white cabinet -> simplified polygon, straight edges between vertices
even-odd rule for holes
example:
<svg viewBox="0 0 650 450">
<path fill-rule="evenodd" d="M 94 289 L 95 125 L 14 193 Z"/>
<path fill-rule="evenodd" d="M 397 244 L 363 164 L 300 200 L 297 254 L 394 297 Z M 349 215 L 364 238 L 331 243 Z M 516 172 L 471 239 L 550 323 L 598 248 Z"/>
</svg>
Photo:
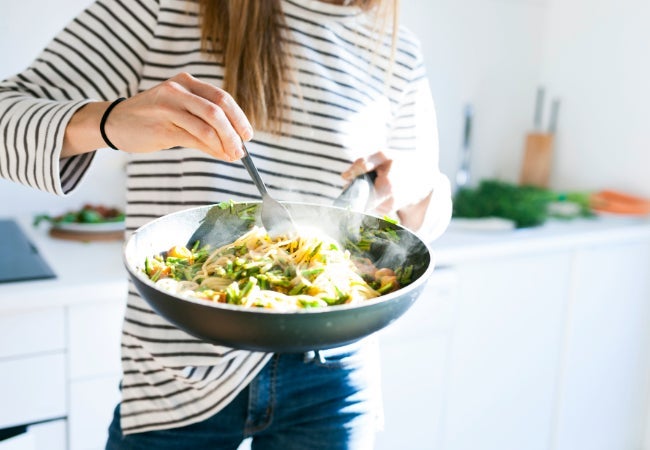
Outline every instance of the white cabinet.
<svg viewBox="0 0 650 450">
<path fill-rule="evenodd" d="M 0 342 L 0 396 L 2 403 L 0 410 L 0 429 L 66 416 L 66 382 L 63 308 L 48 308 L 27 312 L 7 314 L 0 317 L 0 328 L 2 335 Z"/>
<path fill-rule="evenodd" d="M 66 450 L 66 433 L 65 420 L 56 420 L 25 427 L 23 429 L 17 430 L 18 434 L 4 440 L 0 440 L 0 450 L 39 450 L 43 449 L 52 450 Z"/>
<path fill-rule="evenodd" d="M 61 351 L 65 349 L 65 328 L 64 307 L 36 309 L 28 312 L 18 312 L 0 315 L 0 330 L 2 330 L 2 339 L 0 339 L 0 359 L 4 359 L 19 356 L 36 355 L 51 352 Z"/>
<path fill-rule="evenodd" d="M 0 429 L 26 427 L 24 432 L 5 441 L 0 441 L 0 449 L 57 450 L 99 450 L 104 448 L 113 410 L 119 399 L 121 325 L 124 306 L 119 302 L 102 302 L 36 309 L 25 312 L 7 313 L 0 317 L 0 400 Z"/>
<path fill-rule="evenodd" d="M 14 440 L 22 445 L 31 445 L 30 450 L 84 450 L 103 449 L 113 410 L 119 400 L 119 383 L 121 374 L 120 341 L 125 300 L 128 288 L 128 277 L 123 265 L 121 241 L 80 242 L 50 238 L 46 229 L 31 227 L 32 217 L 22 217 L 19 222 L 23 231 L 56 273 L 55 279 L 0 284 L 0 431 L 9 427 L 27 428 L 29 432 Z"/>
<path fill-rule="evenodd" d="M 63 352 L 35 357 L 17 358 L 0 363 L 0 383 L 2 395 L 2 408 L 0 408 L 0 428 L 12 425 L 28 424 L 43 420 L 65 417 L 66 413 L 66 397 L 65 356 Z"/>
<path fill-rule="evenodd" d="M 121 327 L 124 309 L 123 304 L 114 302 L 104 302 L 91 304 L 75 305 L 67 308 L 69 344 L 68 354 L 69 368 L 69 405 L 68 416 L 69 438 L 69 450 L 99 450 L 104 448 L 108 434 L 107 430 L 112 418 L 112 413 L 119 400 L 119 383 L 121 375 L 120 350 Z"/>
<path fill-rule="evenodd" d="M 554 398 L 557 387 L 557 366 L 559 361 L 565 306 L 564 298 L 569 285 L 570 254 L 562 252 L 548 254 L 542 253 L 462 264 L 456 268 L 459 274 L 459 286 L 457 319 L 452 338 L 445 410 L 445 426 L 442 432 L 442 448 L 448 450 L 487 450 L 548 449 L 553 418 Z"/>
<path fill-rule="evenodd" d="M 604 231 L 583 235 L 568 229 L 566 235 L 535 238 L 536 230 L 486 238 L 484 247 L 478 235 L 454 236 L 456 246 L 446 259 L 457 279 L 446 294 L 426 292 L 409 312 L 381 335 L 386 427 L 378 436 L 377 449 L 442 450 L 635 450 L 650 448 L 644 440 L 648 433 L 650 396 L 650 233 L 644 230 L 632 235 L 623 227 L 610 234 Z M 439 299 L 437 303 L 424 301 L 427 296 Z M 466 239 L 473 246 L 460 247 Z"/>
<path fill-rule="evenodd" d="M 456 273 L 447 269 L 437 269 L 421 295 L 411 308 L 400 318 L 379 333 L 381 365 L 382 392 L 384 404 L 384 430 L 377 435 L 376 450 L 413 449 L 437 449 L 442 423 L 450 340 L 449 339 L 455 316 Z"/>
<path fill-rule="evenodd" d="M 66 420 L 56 420 L 54 421 L 37 424 L 29 427 L 29 432 L 33 433 L 35 444 L 35 449 L 38 450 L 42 449 L 53 450 L 67 450 Z"/>
<path fill-rule="evenodd" d="M 120 302 L 103 302 L 70 306 L 67 311 L 69 346 L 69 365 L 70 379 L 74 381 L 96 376 L 120 373 L 120 344 L 124 305 Z"/>
<path fill-rule="evenodd" d="M 72 382 L 70 388 L 70 405 L 68 418 L 70 435 L 69 440 L 69 450 L 100 450 L 104 449 L 108 435 L 108 427 L 112 419 L 114 409 L 120 399 L 119 386 L 119 376 L 105 376 Z"/>
<path fill-rule="evenodd" d="M 645 448 L 643 444 L 648 403 L 650 342 L 650 245 L 646 242 L 631 242 L 620 245 L 607 245 L 580 250 L 575 257 L 573 289 L 569 298 L 569 310 L 562 367 L 562 383 L 558 398 L 558 413 L 554 450 L 635 450 Z"/>
</svg>

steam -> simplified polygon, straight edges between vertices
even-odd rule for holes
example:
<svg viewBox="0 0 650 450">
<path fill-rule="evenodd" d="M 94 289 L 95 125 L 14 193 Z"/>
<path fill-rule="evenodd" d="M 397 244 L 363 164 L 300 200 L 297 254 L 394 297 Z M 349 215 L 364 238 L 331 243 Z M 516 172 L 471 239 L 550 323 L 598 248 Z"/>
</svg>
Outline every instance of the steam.
<svg viewBox="0 0 650 450">
<path fill-rule="evenodd" d="M 364 213 L 344 208 L 296 202 L 282 202 L 287 208 L 297 229 L 298 234 L 307 237 L 328 237 L 344 247 L 347 241 L 358 242 L 361 236 L 359 231 L 363 228 L 373 230 L 382 230 L 389 228 L 384 220 Z M 259 202 L 233 202 L 232 208 L 213 206 L 201 220 L 200 226 L 194 233 L 188 243 L 190 247 L 197 241 L 208 244 L 213 248 L 232 243 L 247 231 L 252 223 L 244 217 L 255 220 L 261 227 Z M 431 259 L 427 248 L 415 234 L 401 227 L 395 227 L 395 232 L 398 236 L 397 242 L 393 239 L 375 235 L 369 255 L 375 266 L 396 269 L 402 267 L 413 265 L 414 280 L 426 271 Z"/>
<path fill-rule="evenodd" d="M 306 236 L 326 236 L 343 245 L 349 240 L 357 242 L 361 235 L 360 231 L 362 227 L 374 229 L 384 229 L 385 222 L 363 213 L 336 208 L 298 203 L 294 204 L 288 203 L 287 206 L 298 229 L 298 234 Z M 377 267 L 386 267 L 394 269 L 413 264 L 418 266 L 414 272 L 417 276 L 413 280 L 425 270 L 430 259 L 427 248 L 414 233 L 400 227 L 396 227 L 396 232 L 399 238 L 397 242 L 388 238 L 379 238 L 373 243 L 371 251 L 371 259 Z"/>
</svg>

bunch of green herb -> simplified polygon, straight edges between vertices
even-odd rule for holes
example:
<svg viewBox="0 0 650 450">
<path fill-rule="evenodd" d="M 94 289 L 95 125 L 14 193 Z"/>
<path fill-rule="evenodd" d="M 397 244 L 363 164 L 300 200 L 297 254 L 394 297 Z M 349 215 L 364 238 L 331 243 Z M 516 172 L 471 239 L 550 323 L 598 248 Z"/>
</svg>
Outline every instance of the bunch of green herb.
<svg viewBox="0 0 650 450">
<path fill-rule="evenodd" d="M 549 190 L 533 186 L 521 186 L 498 180 L 484 180 L 475 188 L 465 187 L 458 190 L 454 197 L 453 208 L 453 216 L 460 218 L 473 218 L 496 217 L 512 220 L 517 228 L 536 226 L 545 222 L 548 217 L 548 206 L 550 202 L 556 199 L 557 195 Z"/>
</svg>

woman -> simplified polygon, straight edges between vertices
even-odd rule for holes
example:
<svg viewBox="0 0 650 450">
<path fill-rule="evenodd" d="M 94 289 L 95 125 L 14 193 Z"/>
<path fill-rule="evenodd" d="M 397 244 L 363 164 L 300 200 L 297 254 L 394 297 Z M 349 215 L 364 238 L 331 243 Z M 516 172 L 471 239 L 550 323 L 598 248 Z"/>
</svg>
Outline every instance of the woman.
<svg viewBox="0 0 650 450">
<path fill-rule="evenodd" d="M 439 172 L 435 116 L 418 44 L 412 34 L 396 26 L 397 5 L 392 1 L 240 0 L 136 0 L 98 0 L 61 32 L 27 70 L 0 84 L 0 176 L 62 196 L 79 186 L 97 150 L 109 147 L 130 153 L 127 171 L 127 233 L 162 215 L 186 208 L 228 200 L 248 200 L 260 197 L 240 162 L 244 140 L 273 196 L 281 200 L 331 204 L 347 181 L 364 172 L 376 171 L 376 196 L 370 212 L 395 216 L 406 226 L 436 238 L 447 225 L 451 211 L 448 180 Z M 256 353 L 204 343 L 173 327 L 149 308 L 130 286 L 122 338 L 122 399 L 110 428 L 107 449 L 236 448 L 244 437 L 252 436 L 254 449 L 371 449 L 380 409 L 376 349 L 372 337 L 347 347 L 306 355 Z"/>
</svg>

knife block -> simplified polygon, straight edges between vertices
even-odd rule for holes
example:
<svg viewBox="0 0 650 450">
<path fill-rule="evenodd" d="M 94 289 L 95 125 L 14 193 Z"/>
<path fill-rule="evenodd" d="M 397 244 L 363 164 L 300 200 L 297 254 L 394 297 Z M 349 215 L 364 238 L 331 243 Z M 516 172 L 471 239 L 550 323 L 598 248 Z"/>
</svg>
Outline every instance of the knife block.
<svg viewBox="0 0 650 450">
<path fill-rule="evenodd" d="M 520 180 L 520 185 L 530 185 L 544 188 L 548 187 L 550 177 L 554 140 L 554 135 L 550 133 L 538 133 L 529 133 L 526 138 L 524 155 L 521 169 Z"/>
</svg>

